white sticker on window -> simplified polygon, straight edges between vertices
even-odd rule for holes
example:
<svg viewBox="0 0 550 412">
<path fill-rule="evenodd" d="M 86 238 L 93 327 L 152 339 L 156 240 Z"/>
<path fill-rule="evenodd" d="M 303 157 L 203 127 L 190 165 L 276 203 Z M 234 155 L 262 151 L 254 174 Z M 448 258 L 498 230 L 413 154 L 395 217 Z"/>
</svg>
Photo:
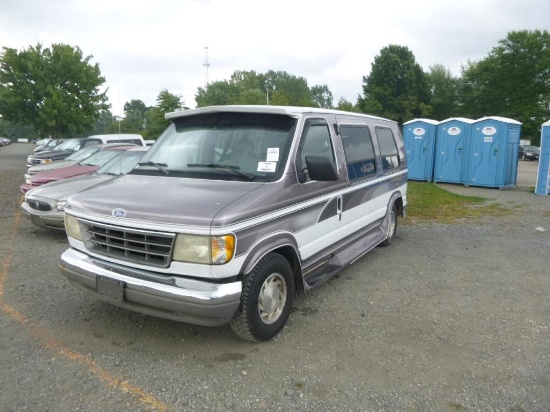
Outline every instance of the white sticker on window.
<svg viewBox="0 0 550 412">
<path fill-rule="evenodd" d="M 277 147 L 275 148 L 268 148 L 267 150 L 267 154 L 266 161 L 269 162 L 277 162 L 279 159 L 279 148 Z"/>
<path fill-rule="evenodd" d="M 275 172 L 276 170 L 277 162 L 259 162 L 258 165 L 257 171 L 260 172 Z"/>
</svg>

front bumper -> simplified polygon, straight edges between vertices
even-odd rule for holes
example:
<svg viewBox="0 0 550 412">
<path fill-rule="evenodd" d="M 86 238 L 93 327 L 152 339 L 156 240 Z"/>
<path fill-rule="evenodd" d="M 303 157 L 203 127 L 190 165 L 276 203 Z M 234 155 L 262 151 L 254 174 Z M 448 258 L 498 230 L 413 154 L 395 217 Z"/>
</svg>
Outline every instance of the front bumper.
<svg viewBox="0 0 550 412">
<path fill-rule="evenodd" d="M 46 228 L 61 229 L 65 230 L 64 221 L 64 212 L 57 210 L 58 209 L 45 212 L 38 211 L 33 209 L 29 207 L 28 203 L 24 202 L 21 206 L 23 214 L 29 218 L 31 222 L 38 226 Z"/>
<path fill-rule="evenodd" d="M 220 284 L 206 281 L 180 278 L 176 281 L 172 278 L 159 281 L 151 276 L 147 276 L 147 272 L 118 265 L 91 257 L 72 248 L 62 253 L 60 266 L 61 272 L 73 286 L 102 300 L 127 309 L 146 314 L 187 323 L 209 326 L 216 326 L 229 323 L 240 303 L 242 285 L 240 281 Z"/>
</svg>

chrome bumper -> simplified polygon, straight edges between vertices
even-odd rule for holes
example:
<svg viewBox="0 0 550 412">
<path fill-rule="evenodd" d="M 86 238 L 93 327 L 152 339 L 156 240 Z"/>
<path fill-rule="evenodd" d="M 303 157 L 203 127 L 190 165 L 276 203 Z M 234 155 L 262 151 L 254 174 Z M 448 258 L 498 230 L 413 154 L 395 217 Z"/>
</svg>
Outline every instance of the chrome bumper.
<svg viewBox="0 0 550 412">
<path fill-rule="evenodd" d="M 126 267 L 119 266 L 87 255 L 71 248 L 64 252 L 61 257 L 60 269 L 62 274 L 67 277 L 70 283 L 77 288 L 93 295 L 102 300 L 127 309 L 154 316 L 188 323 L 209 326 L 216 326 L 228 323 L 238 308 L 242 289 L 241 281 L 221 284 L 200 280 L 166 278 L 162 281 L 153 279 L 145 272 Z"/>
</svg>

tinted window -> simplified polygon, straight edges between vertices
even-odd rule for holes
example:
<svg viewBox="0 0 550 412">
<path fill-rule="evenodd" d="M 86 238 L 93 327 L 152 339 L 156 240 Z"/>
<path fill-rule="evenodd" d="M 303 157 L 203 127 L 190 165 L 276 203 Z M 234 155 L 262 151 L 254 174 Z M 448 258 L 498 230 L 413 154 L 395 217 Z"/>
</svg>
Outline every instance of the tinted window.
<svg viewBox="0 0 550 412">
<path fill-rule="evenodd" d="M 387 128 L 378 127 L 375 129 L 378 140 L 381 155 L 382 165 L 384 171 L 388 171 L 398 167 L 400 162 L 397 146 L 391 129 Z"/>
<path fill-rule="evenodd" d="M 375 156 L 372 143 L 372 138 L 368 127 L 357 125 L 341 125 L 339 128 L 345 154 L 349 180 L 352 181 L 372 176 L 376 174 L 376 169 Z"/>
<path fill-rule="evenodd" d="M 324 120 L 309 120 L 305 125 L 302 139 L 300 157 L 300 164 L 298 168 L 305 173 L 306 180 L 309 180 L 306 167 L 306 162 L 305 158 L 308 156 L 321 156 L 331 158 L 334 162 L 334 154 L 330 134 L 328 123 Z"/>
</svg>

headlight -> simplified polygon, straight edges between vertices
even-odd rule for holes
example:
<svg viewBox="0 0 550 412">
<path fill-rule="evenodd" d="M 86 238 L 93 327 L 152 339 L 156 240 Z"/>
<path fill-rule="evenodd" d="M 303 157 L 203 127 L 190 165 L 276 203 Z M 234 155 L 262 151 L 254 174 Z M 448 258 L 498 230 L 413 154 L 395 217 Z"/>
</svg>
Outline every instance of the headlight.
<svg viewBox="0 0 550 412">
<path fill-rule="evenodd" d="M 71 237 L 81 241 L 82 239 L 80 228 L 77 218 L 73 216 L 65 214 L 64 218 L 65 220 L 65 227 L 67 235 Z"/>
<path fill-rule="evenodd" d="M 234 252 L 234 245 L 235 243 L 233 235 L 217 236 L 213 237 L 209 236 L 189 235 L 185 235 L 179 234 L 176 239 L 173 256 L 174 260 L 193 263 L 212 264 L 224 264 L 228 262 L 232 259 Z"/>
<path fill-rule="evenodd" d="M 42 159 L 41 162 L 43 164 L 48 164 L 52 162 L 52 160 L 50 159 Z"/>
<path fill-rule="evenodd" d="M 66 205 L 66 201 L 60 201 L 56 203 L 56 209 L 62 211 L 63 211 Z"/>
<path fill-rule="evenodd" d="M 26 184 L 31 184 L 31 182 L 30 178 L 26 178 L 25 181 Z"/>
</svg>

